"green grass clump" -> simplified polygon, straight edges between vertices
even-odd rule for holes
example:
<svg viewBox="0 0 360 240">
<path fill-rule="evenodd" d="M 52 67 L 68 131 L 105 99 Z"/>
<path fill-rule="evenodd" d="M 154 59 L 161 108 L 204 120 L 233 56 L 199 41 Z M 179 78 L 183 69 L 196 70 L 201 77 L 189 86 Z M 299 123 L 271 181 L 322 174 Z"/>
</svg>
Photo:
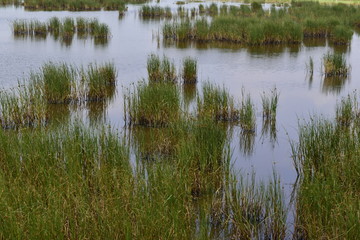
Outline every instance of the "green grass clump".
<svg viewBox="0 0 360 240">
<path fill-rule="evenodd" d="M 350 68 L 347 64 L 346 61 L 345 56 L 341 54 L 335 54 L 328 53 L 323 56 L 323 60 L 324 70 L 325 77 L 338 76 L 347 76 L 349 73 Z"/>
<path fill-rule="evenodd" d="M 48 120 L 48 116 L 46 108 L 46 103 L 43 99 L 43 94 L 40 88 L 36 84 L 31 84 L 31 85 L 9 91 L 4 91 L 0 92 L 0 123 L 2 128 L 7 129 L 19 129 L 29 127 L 40 127 L 45 125 Z"/>
<path fill-rule="evenodd" d="M 118 5 L 119 16 L 123 16 L 127 10 L 128 9 L 125 3 L 120 3 L 119 7 Z"/>
<path fill-rule="evenodd" d="M 62 23 L 61 34 L 62 38 L 66 39 L 70 39 L 74 36 L 76 29 L 75 22 L 72 18 L 68 17 L 64 19 Z"/>
<path fill-rule="evenodd" d="M 345 98 L 342 99 L 341 102 L 336 105 L 336 114 L 335 118 L 338 125 L 341 126 L 345 126 L 347 127 L 351 125 L 355 119 L 355 118 L 359 116 L 359 112 L 357 99 L 356 98 L 356 94 L 352 95 L 354 96 L 349 95 Z"/>
<path fill-rule="evenodd" d="M 174 63 L 169 60 L 166 56 L 163 56 L 163 58 L 161 61 L 160 57 L 154 54 L 151 54 L 148 58 L 147 63 L 147 67 L 149 83 L 150 82 L 172 83 L 175 82 L 177 77 L 176 73 L 176 69 Z"/>
<path fill-rule="evenodd" d="M 245 95 L 244 91 L 242 94 L 242 98 L 241 105 L 239 113 L 240 117 L 240 123 L 241 127 L 244 132 L 254 132 L 255 130 L 256 120 L 255 111 L 255 107 L 253 103 L 249 94 L 245 96 Z"/>
<path fill-rule="evenodd" d="M 265 91 L 261 97 L 263 110 L 263 118 L 266 119 L 270 120 L 272 119 L 276 119 L 277 107 L 278 105 L 279 93 L 275 87 L 268 96 L 267 94 L 266 96 Z"/>
<path fill-rule="evenodd" d="M 48 31 L 47 29 L 47 25 L 46 24 L 36 20 L 32 21 L 31 21 L 29 25 L 30 29 L 30 33 L 31 33 L 35 36 L 46 36 Z"/>
<path fill-rule="evenodd" d="M 172 84 L 167 83 L 149 84 L 149 85 L 142 82 L 135 87 L 134 92 L 126 96 L 125 110 L 126 120 L 129 125 L 139 125 L 155 127 L 161 126 L 165 126 L 179 119 L 180 115 L 180 93 L 178 87 Z"/>
<path fill-rule="evenodd" d="M 164 7 L 155 6 L 143 5 L 140 11 L 140 16 L 146 18 L 161 18 L 163 17 L 170 18 L 172 17 L 172 13 L 170 8 L 168 7 L 162 8 Z"/>
<path fill-rule="evenodd" d="M 356 178 L 360 172 L 360 168 L 358 163 L 359 155 L 359 124 L 353 116 L 357 116 L 357 100 L 350 96 L 344 99 L 337 107 L 335 119 L 326 119 L 319 117 L 312 117 L 310 121 L 304 123 L 299 126 L 299 134 L 298 141 L 292 144 L 294 164 L 301 178 L 301 183 L 297 195 L 296 218 L 295 231 L 300 237 L 310 239 L 332 238 L 340 236 L 345 239 L 356 239 L 360 237 L 360 224 L 357 217 L 360 213 L 359 195 L 360 185 Z"/>
<path fill-rule="evenodd" d="M 109 97 L 109 93 L 113 92 L 112 90 L 115 86 L 117 73 L 114 65 L 110 63 L 106 63 L 106 64 L 98 66 L 97 64 L 90 64 L 87 69 L 84 78 L 87 85 L 86 98 L 87 101 L 98 101 Z"/>
<path fill-rule="evenodd" d="M 337 25 L 332 32 L 331 36 L 330 38 L 333 43 L 337 45 L 348 45 L 352 38 L 353 32 L 350 27 L 347 26 Z"/>
<path fill-rule="evenodd" d="M 76 70 L 71 66 L 65 63 L 57 64 L 50 62 L 43 65 L 40 75 L 38 77 L 38 82 L 39 86 L 42 86 L 43 90 L 46 100 L 50 103 L 67 103 L 73 100 L 73 96 L 72 89 L 74 87 L 77 75 Z"/>
<path fill-rule="evenodd" d="M 50 19 L 48 23 L 48 28 L 49 32 L 55 35 L 58 35 L 60 32 L 61 26 L 62 24 L 59 18 L 55 17 L 54 17 L 50 18 Z"/>
<path fill-rule="evenodd" d="M 26 20 L 15 20 L 13 23 L 13 31 L 14 35 L 27 35 L 29 32 L 28 25 Z"/>
<path fill-rule="evenodd" d="M 85 18 L 81 17 L 77 17 L 76 20 L 76 29 L 78 34 L 80 35 L 84 35 L 88 33 L 89 31 L 89 20 Z"/>
<path fill-rule="evenodd" d="M 233 97 L 229 95 L 225 88 L 221 88 L 217 86 L 213 85 L 209 83 L 205 83 L 203 86 L 202 91 L 203 92 L 202 96 L 198 96 L 197 103 L 197 108 L 198 114 L 200 118 L 208 118 L 212 119 L 216 121 L 233 122 L 239 120 L 239 111 L 240 110 L 236 109 Z"/>
<path fill-rule="evenodd" d="M 197 62 L 196 60 L 189 57 L 183 60 L 183 71 L 182 76 L 185 84 L 192 83 L 196 83 L 197 81 Z"/>
</svg>

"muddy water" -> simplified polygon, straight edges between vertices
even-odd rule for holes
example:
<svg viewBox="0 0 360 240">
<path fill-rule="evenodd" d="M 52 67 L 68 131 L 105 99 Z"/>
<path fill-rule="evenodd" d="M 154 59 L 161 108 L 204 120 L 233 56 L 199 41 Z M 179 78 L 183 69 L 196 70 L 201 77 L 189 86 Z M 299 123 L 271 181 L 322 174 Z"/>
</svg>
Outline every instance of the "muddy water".
<svg viewBox="0 0 360 240">
<path fill-rule="evenodd" d="M 23 8 L 7 7 L 0 7 L 0 85 L 6 89 L 16 86 L 18 81 L 24 78 L 33 70 L 37 70 L 47 61 L 66 62 L 80 66 L 95 62 L 100 63 L 110 61 L 114 63 L 118 71 L 117 97 L 106 106 L 100 104 L 78 109 L 57 109 L 52 107 L 52 111 L 59 121 L 65 121 L 71 114 L 77 114 L 94 122 L 107 122 L 121 129 L 124 127 L 122 94 L 133 83 L 147 77 L 146 62 L 150 53 L 165 54 L 179 66 L 184 57 L 191 56 L 198 60 L 199 77 L 198 90 L 203 82 L 208 81 L 224 86 L 240 101 L 242 88 L 252 96 L 257 108 L 257 126 L 256 137 L 242 138 L 239 127 L 234 127 L 231 144 L 233 152 L 232 161 L 234 171 L 245 173 L 256 172 L 257 176 L 265 179 L 272 175 L 273 168 L 277 171 L 289 193 L 296 178 L 296 174 L 291 158 L 289 139 L 296 139 L 299 119 L 307 119 L 313 113 L 329 116 L 333 115 L 336 102 L 342 97 L 359 88 L 360 69 L 356 64 L 360 62 L 360 37 L 355 33 L 350 47 L 334 49 L 324 41 L 309 41 L 297 46 L 279 46 L 247 48 L 229 44 L 196 44 L 192 43 L 172 44 L 163 42 L 159 35 L 163 21 L 143 21 L 138 14 L 140 6 L 129 6 L 128 12 L 120 20 L 117 11 L 81 12 L 27 12 Z M 78 39 L 76 35 L 71 43 L 66 44 L 49 36 L 45 39 L 23 38 L 15 38 L 12 33 L 11 22 L 16 19 L 34 19 L 45 21 L 54 16 L 62 17 L 83 17 L 96 18 L 100 21 L 109 25 L 112 35 L 107 44 L 97 44 L 91 39 Z M 345 53 L 347 59 L 352 65 L 351 76 L 341 81 L 323 79 L 321 72 L 321 59 L 324 54 L 333 50 Z M 261 111 L 261 95 L 263 91 L 269 92 L 274 86 L 280 91 L 280 96 L 276 126 L 276 138 L 263 130 Z M 310 56 L 314 59 L 314 74 L 312 80 L 306 75 L 306 65 Z M 172 2 L 162 2 L 161 5 L 170 6 L 175 10 L 178 6 Z M 189 100 L 193 97 L 196 89 L 187 89 Z M 197 6 L 193 4 L 186 7 Z"/>
</svg>

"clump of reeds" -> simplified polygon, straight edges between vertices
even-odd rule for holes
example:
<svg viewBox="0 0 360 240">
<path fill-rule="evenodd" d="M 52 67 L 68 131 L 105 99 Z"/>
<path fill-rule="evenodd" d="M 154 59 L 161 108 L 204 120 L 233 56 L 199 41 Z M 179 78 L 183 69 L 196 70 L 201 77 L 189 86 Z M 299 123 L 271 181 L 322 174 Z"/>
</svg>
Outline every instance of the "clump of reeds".
<svg viewBox="0 0 360 240">
<path fill-rule="evenodd" d="M 176 72 L 175 64 L 169 60 L 165 55 L 162 60 L 160 57 L 154 54 L 151 54 L 148 58 L 147 62 L 147 66 L 148 76 L 149 82 L 164 82 L 171 83 L 175 82 L 177 77 Z"/>
<path fill-rule="evenodd" d="M 255 107 L 253 103 L 249 94 L 245 96 L 245 93 L 243 89 L 242 95 L 242 99 L 239 113 L 240 119 L 239 117 L 241 127 L 244 132 L 248 132 L 250 133 L 255 132 L 256 119 L 255 112 Z"/>
<path fill-rule="evenodd" d="M 13 23 L 13 33 L 16 35 L 27 35 L 29 31 L 27 21 L 23 20 L 15 20 Z"/>
<path fill-rule="evenodd" d="M 123 2 L 121 2 L 118 7 L 119 15 L 119 17 L 123 16 L 127 10 L 128 9 L 125 3 Z"/>
<path fill-rule="evenodd" d="M 261 97 L 263 110 L 263 119 L 269 120 L 274 119 L 276 119 L 277 107 L 278 105 L 279 93 L 275 87 L 270 93 L 269 95 L 266 95 L 265 92 L 263 93 Z"/>
<path fill-rule="evenodd" d="M 67 103 L 71 101 L 73 97 L 72 93 L 72 89 L 75 84 L 76 79 L 77 75 L 76 69 L 69 65 L 65 63 L 60 64 L 56 64 L 51 62 L 49 62 L 42 67 L 41 72 L 38 77 L 39 86 L 42 86 L 45 97 L 49 103 Z"/>
<path fill-rule="evenodd" d="M 178 87 L 175 85 L 167 83 L 147 84 L 141 81 L 135 88 L 133 92 L 126 96 L 125 111 L 127 125 L 139 125 L 157 127 L 165 126 L 172 122 L 176 121 L 180 116 L 180 93 Z"/>
<path fill-rule="evenodd" d="M 48 31 L 51 33 L 55 35 L 58 35 L 60 32 L 61 26 L 62 24 L 59 18 L 55 17 L 53 17 L 49 19 L 48 26 Z"/>
<path fill-rule="evenodd" d="M 197 83 L 197 60 L 188 57 L 183 60 L 183 69 L 182 76 L 185 84 Z"/>
<path fill-rule="evenodd" d="M 351 125 L 352 122 L 354 122 L 354 119 L 359 116 L 358 114 L 359 112 L 357 98 L 356 100 L 357 95 L 355 93 L 353 96 L 349 95 L 345 98 L 342 98 L 340 104 L 339 102 L 336 106 L 336 113 L 335 118 L 338 125 L 347 127 Z"/>
<path fill-rule="evenodd" d="M 333 54 L 329 52 L 323 56 L 323 60 L 324 70 L 325 77 L 338 76 L 347 76 L 349 73 L 350 67 L 347 65 L 346 60 L 344 55 L 335 53 Z"/>
<path fill-rule="evenodd" d="M 63 20 L 61 30 L 61 34 L 62 38 L 69 39 L 70 39 L 74 36 L 76 29 L 75 21 L 72 18 L 68 17 Z"/>
<path fill-rule="evenodd" d="M 305 237 L 309 239 L 320 239 L 327 236 L 328 237 L 343 236 L 348 239 L 356 239 L 360 236 L 358 216 L 356 216 L 360 213 L 359 200 L 357 196 L 359 184 L 355 179 L 360 170 L 358 163 L 359 155 L 359 123 L 352 124 L 354 115 L 358 110 L 353 108 L 359 103 L 352 96 L 344 99 L 337 107 L 335 119 L 326 119 L 322 117 L 312 117 L 308 122 L 302 123 L 299 127 L 299 136 L 296 143 L 292 143 L 293 157 L 295 167 L 301 178 L 301 184 L 297 193 L 296 218 L 296 225 L 295 232 L 299 232 L 299 237 Z M 349 125 L 347 129 L 344 129 L 344 125 Z M 342 218 L 345 214 L 346 219 Z"/>
<path fill-rule="evenodd" d="M 48 120 L 48 116 L 46 108 L 46 103 L 43 99 L 43 93 L 39 87 L 35 84 L 29 84 L 29 85 L 8 91 L 4 91 L 0 92 L 0 123 L 2 128 L 7 129 L 18 129 L 28 127 L 40 127 L 45 125 Z"/>
<path fill-rule="evenodd" d="M 330 38 L 333 43 L 337 45 L 348 45 L 351 40 L 353 33 L 353 32 L 350 27 L 348 27 L 344 25 L 337 25 L 333 30 Z"/>
<path fill-rule="evenodd" d="M 274 178 L 266 185 L 263 183 L 257 183 L 255 179 L 255 174 L 253 174 L 251 178 L 246 180 L 242 178 L 239 180 L 233 180 L 229 183 L 232 185 L 231 189 L 239 189 L 233 192 L 226 190 L 226 203 L 230 206 L 231 210 L 228 214 L 229 225 L 231 228 L 231 238 L 250 239 L 254 238 L 259 239 L 266 237 L 272 239 L 285 239 L 287 230 L 286 223 L 288 211 L 285 205 L 285 197 L 278 177 L 274 173 Z"/>
<path fill-rule="evenodd" d="M 158 6 L 155 6 L 143 5 L 140 11 L 140 16 L 146 18 L 161 18 L 163 17 L 170 18 L 172 17 L 172 13 L 170 8 L 168 7 L 163 8 Z"/>
<path fill-rule="evenodd" d="M 216 121 L 233 122 L 239 120 L 239 110 L 235 108 L 235 103 L 233 97 L 229 94 L 225 88 L 221 88 L 218 86 L 208 83 L 204 83 L 202 90 L 202 96 L 198 96 L 197 103 L 197 109 L 199 117 L 208 118 L 212 119 Z"/>
<path fill-rule="evenodd" d="M 86 101 L 98 101 L 104 99 L 108 97 L 108 93 L 113 91 L 109 91 L 109 89 L 114 88 L 116 80 L 116 74 L 117 76 L 116 70 L 114 65 L 110 63 L 106 63 L 106 64 L 98 66 L 97 64 L 90 64 L 87 69 L 83 77 L 83 80 L 87 86 L 86 97 Z"/>
</svg>

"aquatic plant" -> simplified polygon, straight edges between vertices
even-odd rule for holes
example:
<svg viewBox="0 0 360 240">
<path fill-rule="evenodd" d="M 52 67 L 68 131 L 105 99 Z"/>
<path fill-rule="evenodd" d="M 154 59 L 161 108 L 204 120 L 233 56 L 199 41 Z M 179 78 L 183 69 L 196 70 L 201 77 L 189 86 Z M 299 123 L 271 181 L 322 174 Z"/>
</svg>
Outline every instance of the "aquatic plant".
<svg viewBox="0 0 360 240">
<path fill-rule="evenodd" d="M 197 101 L 197 111 L 200 118 L 208 118 L 212 119 L 216 121 L 233 122 L 239 120 L 239 111 L 240 110 L 236 109 L 233 97 L 229 95 L 225 88 L 221 88 L 208 82 L 203 85 L 202 90 L 202 96 L 198 96 Z"/>
<path fill-rule="evenodd" d="M 67 39 L 72 38 L 75 33 L 76 28 L 75 23 L 75 22 L 72 18 L 68 17 L 63 19 L 61 30 L 61 34 L 62 38 Z"/>
<path fill-rule="evenodd" d="M 185 84 L 194 83 L 198 82 L 197 81 L 197 62 L 196 60 L 189 57 L 188 57 L 183 60 L 183 67 L 182 76 Z"/>
<path fill-rule="evenodd" d="M 242 97 L 240 109 L 239 114 L 240 125 L 243 131 L 251 133 L 255 131 L 256 119 L 255 112 L 255 108 L 250 96 L 248 93 L 245 97 L 245 93 L 243 89 L 242 91 Z M 269 107 L 274 107 L 276 112 L 276 106 L 278 106 L 274 104 L 274 105 Z"/>
<path fill-rule="evenodd" d="M 336 122 L 339 126 L 343 126 L 348 127 L 353 123 L 356 117 L 358 117 L 359 112 L 358 106 L 357 95 L 355 94 L 353 95 L 349 95 L 345 98 L 342 98 L 340 104 L 339 102 L 336 106 L 335 116 Z"/>
<path fill-rule="evenodd" d="M 353 179 L 360 171 L 357 161 L 359 157 L 359 135 L 358 137 L 359 123 L 348 125 L 353 121 L 352 116 L 359 111 L 352 106 L 357 106 L 352 96 L 344 99 L 337 107 L 335 119 L 326 119 L 322 117 L 313 117 L 307 122 L 299 124 L 299 136 L 297 141 L 292 143 L 294 164 L 301 179 L 301 184 L 297 193 L 295 232 L 299 236 L 314 239 L 318 239 L 326 236 L 331 237 L 340 235 L 348 239 L 357 239 L 360 235 L 358 218 L 357 216 L 360 212 L 358 195 L 359 183 Z M 348 217 L 343 218 L 344 214 Z"/>
<path fill-rule="evenodd" d="M 170 18 L 172 17 L 172 13 L 170 8 L 168 7 L 163 8 L 158 6 L 155 6 L 143 5 L 140 11 L 140 16 L 146 18 L 158 18 L 163 17 Z"/>
<path fill-rule="evenodd" d="M 46 100 L 50 103 L 66 103 L 72 101 L 73 99 L 72 87 L 74 87 L 77 75 L 76 69 L 73 67 L 65 63 L 55 64 L 57 63 L 48 62 L 42 66 L 40 75 L 38 74 L 37 79 L 32 79 L 37 81 L 38 86 L 42 88 Z M 35 73 L 34 77 L 37 75 Z"/>
<path fill-rule="evenodd" d="M 263 118 L 265 119 L 272 120 L 276 119 L 277 107 L 278 105 L 279 93 L 276 88 L 274 88 L 269 95 L 266 95 L 264 91 L 261 97 L 263 110 Z"/>
<path fill-rule="evenodd" d="M 347 65 L 346 60 L 344 55 L 340 54 L 332 53 L 329 52 L 323 56 L 323 60 L 324 70 L 325 77 L 338 76 L 347 76 L 349 73 L 350 67 Z"/>
<path fill-rule="evenodd" d="M 350 27 L 341 25 L 337 25 L 332 32 L 331 36 L 330 38 L 333 43 L 339 45 L 348 45 L 351 40 L 353 33 L 353 32 Z"/>
<path fill-rule="evenodd" d="M 154 54 L 151 54 L 148 58 L 147 63 L 147 67 L 149 82 L 166 82 L 171 83 L 175 82 L 177 77 L 176 73 L 176 69 L 174 63 L 169 60 L 165 55 L 161 61 L 160 57 Z"/>
<path fill-rule="evenodd" d="M 165 126 L 179 119 L 180 115 L 180 93 L 177 86 L 169 83 L 147 84 L 141 82 L 135 86 L 135 89 L 126 96 L 125 108 L 126 122 L 130 125 L 139 125 L 157 127 Z"/>
<path fill-rule="evenodd" d="M 58 35 L 59 34 L 61 29 L 61 24 L 62 26 L 60 19 L 57 17 L 53 17 L 49 19 L 48 24 L 48 31 L 53 34 L 56 35 Z"/>
</svg>

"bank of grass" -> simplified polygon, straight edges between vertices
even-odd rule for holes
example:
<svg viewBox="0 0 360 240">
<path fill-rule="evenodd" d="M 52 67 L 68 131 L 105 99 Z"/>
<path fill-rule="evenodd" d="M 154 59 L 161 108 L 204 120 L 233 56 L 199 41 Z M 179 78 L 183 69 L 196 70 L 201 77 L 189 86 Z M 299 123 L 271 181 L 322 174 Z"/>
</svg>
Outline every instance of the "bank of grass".
<svg viewBox="0 0 360 240">
<path fill-rule="evenodd" d="M 339 5 L 322 5 L 316 2 L 294 2 L 289 6 L 284 6 L 280 9 L 272 8 L 268 11 L 264 11 L 261 4 L 255 2 L 250 6 L 245 5 L 237 6 L 221 6 L 219 11 L 215 9 L 216 4 L 205 7 L 199 4 L 199 15 L 208 13 L 214 17 L 210 20 L 205 18 L 192 21 L 188 19 L 166 23 L 163 27 L 163 36 L 167 39 L 172 39 L 178 41 L 183 41 L 187 40 L 196 41 L 225 41 L 238 43 L 246 45 L 267 45 L 290 44 L 298 44 L 302 42 L 304 38 L 309 39 L 323 38 L 328 39 L 333 43 L 337 45 L 347 45 L 351 40 L 354 28 L 360 25 L 360 11 L 358 7 L 338 4 Z"/>
<path fill-rule="evenodd" d="M 359 157 L 359 138 L 358 133 L 360 125 L 355 116 L 358 116 L 358 100 L 356 96 L 350 96 L 345 98 L 337 105 L 336 112 L 336 117 L 333 119 L 325 119 L 322 117 L 313 117 L 310 121 L 300 124 L 299 129 L 299 138 L 296 144 L 293 144 L 294 162 L 300 174 L 301 179 L 301 183 L 298 194 L 297 209 L 296 233 L 302 238 L 312 239 L 333 238 L 356 239 L 360 237 L 359 224 L 358 218 L 360 211 L 359 196 L 360 188 L 359 183 L 356 179 L 360 172 L 358 161 Z"/>
<path fill-rule="evenodd" d="M 102 10 L 111 11 L 116 11 L 122 8 L 123 4 L 139 4 L 146 3 L 146 0 L 128 0 L 124 1 L 104 0 L 103 1 L 97 0 L 73 1 L 69 0 L 59 1 L 54 1 L 32 0 L 26 0 L 23 4 L 25 9 L 35 11 L 45 10 L 46 11 L 58 11 L 62 10 L 75 11 L 98 11 Z"/>
</svg>

